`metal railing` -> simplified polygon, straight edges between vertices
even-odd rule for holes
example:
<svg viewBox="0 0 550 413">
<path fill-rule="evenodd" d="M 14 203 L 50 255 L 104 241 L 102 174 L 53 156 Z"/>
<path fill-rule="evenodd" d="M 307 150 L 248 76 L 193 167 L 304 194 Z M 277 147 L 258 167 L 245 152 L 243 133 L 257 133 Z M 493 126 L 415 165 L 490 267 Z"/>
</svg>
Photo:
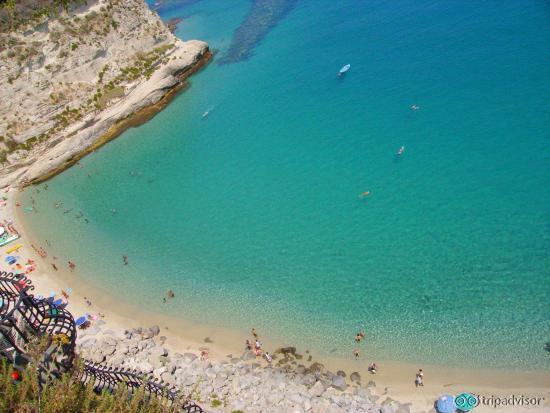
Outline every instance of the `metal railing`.
<svg viewBox="0 0 550 413">
<path fill-rule="evenodd" d="M 73 316 L 70 312 L 53 304 L 51 300 L 35 298 L 32 292 L 34 288 L 31 281 L 25 275 L 0 271 L 0 350 L 0 354 L 13 364 L 18 364 L 22 360 L 27 361 L 31 359 L 28 353 L 30 342 L 40 337 L 45 340 L 46 345 L 39 364 L 40 380 L 57 379 L 64 373 L 74 371 L 77 330 Z M 78 379 L 85 385 L 92 383 L 94 390 L 99 393 L 103 391 L 114 392 L 123 386 L 131 393 L 143 388 L 147 395 L 161 399 L 187 413 L 203 413 L 202 409 L 190 400 L 181 397 L 178 391 L 159 380 L 155 380 L 139 372 L 104 365 L 83 360 L 84 364 L 81 370 L 77 370 Z"/>
</svg>

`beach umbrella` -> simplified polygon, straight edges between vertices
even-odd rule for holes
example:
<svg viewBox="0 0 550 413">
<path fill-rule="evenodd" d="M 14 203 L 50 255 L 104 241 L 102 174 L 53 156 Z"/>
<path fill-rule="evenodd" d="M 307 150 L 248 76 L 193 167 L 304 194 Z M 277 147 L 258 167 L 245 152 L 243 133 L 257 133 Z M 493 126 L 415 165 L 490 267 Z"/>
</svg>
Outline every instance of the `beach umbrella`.
<svg viewBox="0 0 550 413">
<path fill-rule="evenodd" d="M 17 258 L 15 256 L 11 256 L 11 255 L 7 257 L 6 256 L 5 261 L 10 265 L 12 265 L 16 263 L 17 262 Z"/>
<path fill-rule="evenodd" d="M 441 413 L 453 413 L 456 411 L 456 407 L 454 401 L 454 396 L 450 395 L 444 395 L 439 397 L 436 403 L 436 407 L 438 412 Z"/>
<path fill-rule="evenodd" d="M 87 322 L 88 321 L 86 316 L 82 316 L 75 320 L 75 324 L 78 326 L 80 326 Z"/>
<path fill-rule="evenodd" d="M 63 300 L 61 299 L 57 299 L 59 300 L 55 300 L 53 303 L 53 305 L 58 306 L 60 306 L 63 302 Z"/>
</svg>

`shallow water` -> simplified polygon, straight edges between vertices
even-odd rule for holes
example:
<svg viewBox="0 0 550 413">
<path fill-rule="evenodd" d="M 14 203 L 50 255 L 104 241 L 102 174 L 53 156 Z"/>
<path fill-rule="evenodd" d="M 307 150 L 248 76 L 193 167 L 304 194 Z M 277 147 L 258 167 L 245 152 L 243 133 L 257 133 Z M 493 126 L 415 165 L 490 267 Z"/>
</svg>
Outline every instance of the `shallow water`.
<svg viewBox="0 0 550 413">
<path fill-rule="evenodd" d="M 260 331 L 334 356 L 351 357 L 354 333 L 365 327 L 369 337 L 362 351 L 373 358 L 484 367 L 549 368 L 550 361 L 543 348 L 550 332 L 549 209 L 548 47 L 550 36 L 548 4 L 542 1 L 470 2 L 397 1 L 337 2 L 301 2 L 256 42 L 248 60 L 226 65 L 212 64 L 191 79 L 191 87 L 146 125 L 131 130 L 49 182 L 47 191 L 25 193 L 26 205 L 33 196 L 39 212 L 26 214 L 36 231 L 53 245 L 53 253 L 74 259 L 82 273 L 127 300 L 197 321 L 240 328 L 255 326 Z M 177 35 L 207 40 L 220 58 L 234 46 L 233 35 L 251 10 L 249 1 L 203 0 L 159 9 L 163 18 L 183 16 Z M 167 289 L 175 290 L 176 298 L 168 306 L 160 303 Z M 346 62 L 353 66 L 343 79 L 335 75 Z M 402 157 L 394 155 L 402 144 L 407 147 Z M 363 200 L 357 195 L 368 190 L 372 194 Z M 130 264 L 124 267 L 121 256 L 128 255 Z M 61 199 L 61 209 L 52 205 Z"/>
</svg>

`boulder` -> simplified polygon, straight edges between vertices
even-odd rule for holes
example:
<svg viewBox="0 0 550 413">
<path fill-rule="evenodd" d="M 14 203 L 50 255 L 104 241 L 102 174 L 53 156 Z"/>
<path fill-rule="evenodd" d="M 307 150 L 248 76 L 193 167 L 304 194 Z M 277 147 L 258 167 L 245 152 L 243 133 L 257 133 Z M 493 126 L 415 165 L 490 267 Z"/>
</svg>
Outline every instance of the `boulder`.
<svg viewBox="0 0 550 413">
<path fill-rule="evenodd" d="M 361 377 L 359 373 L 358 372 L 354 372 L 350 375 L 350 379 L 352 382 L 359 383 L 361 382 Z"/>
<path fill-rule="evenodd" d="M 152 365 L 149 362 L 145 361 L 138 364 L 137 364 L 136 368 L 141 372 L 147 374 L 151 373 L 154 369 Z"/>
<path fill-rule="evenodd" d="M 317 381 L 309 390 L 308 393 L 313 397 L 319 397 L 325 392 L 326 388 L 326 387 L 321 381 Z"/>
<path fill-rule="evenodd" d="M 376 383 L 374 381 L 370 380 L 367 384 L 366 386 L 369 387 L 376 387 Z"/>
<path fill-rule="evenodd" d="M 168 353 L 167 349 L 162 346 L 156 346 L 152 348 L 149 353 L 151 358 L 157 358 L 157 359 L 164 356 L 167 356 Z"/>
<path fill-rule="evenodd" d="M 411 413 L 410 404 L 400 404 L 395 413 Z"/>
<path fill-rule="evenodd" d="M 150 326 L 149 330 L 153 335 L 154 336 L 158 335 L 160 333 L 160 329 L 158 325 L 155 325 L 151 327 Z"/>
<path fill-rule="evenodd" d="M 189 363 L 193 361 L 199 357 L 196 354 L 188 352 L 187 352 L 183 354 L 183 360 L 187 363 Z"/>
<path fill-rule="evenodd" d="M 382 406 L 379 411 L 381 412 L 379 413 L 395 413 L 392 407 L 385 405 L 386 406 Z"/>
<path fill-rule="evenodd" d="M 323 369 L 324 371 L 324 365 L 320 363 L 316 362 L 315 362 L 311 364 L 308 370 L 311 372 L 321 372 Z"/>
<path fill-rule="evenodd" d="M 331 386 L 339 390 L 344 391 L 347 387 L 346 381 L 345 378 L 339 375 L 334 375 L 332 378 L 331 382 Z"/>
<path fill-rule="evenodd" d="M 89 360 L 94 363 L 102 363 L 105 359 L 105 355 L 99 352 L 94 352 L 89 356 Z"/>
<path fill-rule="evenodd" d="M 370 390 L 362 387 L 357 387 L 355 390 L 355 395 L 363 399 L 368 399 L 371 394 Z"/>
<path fill-rule="evenodd" d="M 114 345 L 104 345 L 100 347 L 101 354 L 102 353 L 104 354 L 102 355 L 108 356 L 112 355 L 115 352 L 116 348 Z"/>
<path fill-rule="evenodd" d="M 344 371 L 340 370 L 339 370 L 335 373 L 338 375 L 345 378 L 346 377 L 346 373 Z"/>
</svg>

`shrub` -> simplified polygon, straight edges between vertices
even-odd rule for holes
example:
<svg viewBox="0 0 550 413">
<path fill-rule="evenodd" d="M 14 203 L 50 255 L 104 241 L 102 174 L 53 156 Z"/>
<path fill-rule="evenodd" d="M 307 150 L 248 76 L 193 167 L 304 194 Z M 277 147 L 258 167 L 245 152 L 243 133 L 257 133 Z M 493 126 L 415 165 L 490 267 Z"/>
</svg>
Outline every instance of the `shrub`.
<svg viewBox="0 0 550 413">
<path fill-rule="evenodd" d="M 2 359 L 0 366 L 0 411 L 7 413 L 25 412 L 58 413 L 111 412 L 144 413 L 168 413 L 177 412 L 176 408 L 163 405 L 160 401 L 154 398 L 149 399 L 143 390 L 138 390 L 131 398 L 127 398 L 127 393 L 122 390 L 113 395 L 108 393 L 95 394 L 91 385 L 85 387 L 73 376 L 66 374 L 62 378 L 44 386 L 40 392 L 37 374 L 31 365 L 22 375 L 22 379 L 18 384 L 13 384 L 12 379 L 13 367 Z"/>
</svg>

